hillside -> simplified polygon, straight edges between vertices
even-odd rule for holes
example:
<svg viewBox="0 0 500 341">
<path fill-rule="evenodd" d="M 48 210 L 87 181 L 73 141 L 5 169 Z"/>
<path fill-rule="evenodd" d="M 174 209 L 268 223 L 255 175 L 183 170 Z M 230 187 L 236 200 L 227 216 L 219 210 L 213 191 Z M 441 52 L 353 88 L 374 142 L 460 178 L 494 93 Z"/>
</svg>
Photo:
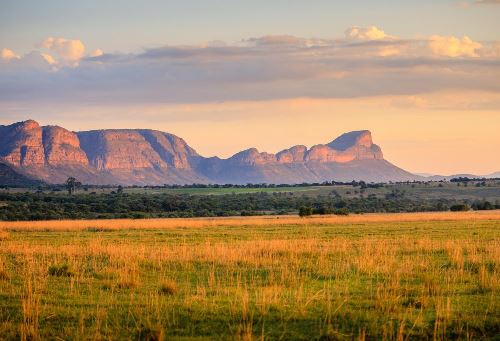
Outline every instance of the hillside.
<svg viewBox="0 0 500 341">
<path fill-rule="evenodd" d="M 11 167 L 3 163 L 0 163 L 0 186 L 6 186 L 25 187 L 29 187 L 41 185 L 44 182 L 32 179 L 17 172 Z"/>
</svg>

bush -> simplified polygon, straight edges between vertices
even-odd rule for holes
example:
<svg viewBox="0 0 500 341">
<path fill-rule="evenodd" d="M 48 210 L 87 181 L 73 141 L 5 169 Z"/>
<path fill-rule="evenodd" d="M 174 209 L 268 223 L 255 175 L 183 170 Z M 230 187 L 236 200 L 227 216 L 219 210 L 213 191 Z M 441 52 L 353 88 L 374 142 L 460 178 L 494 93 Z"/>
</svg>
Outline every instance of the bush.
<svg viewBox="0 0 500 341">
<path fill-rule="evenodd" d="M 494 205 L 488 201 L 477 201 L 472 204 L 472 209 L 477 210 L 493 210 L 496 208 L 495 205 Z"/>
<path fill-rule="evenodd" d="M 332 212 L 336 215 L 343 215 L 345 216 L 349 215 L 349 210 L 345 207 L 343 208 L 337 209 Z"/>
<path fill-rule="evenodd" d="M 313 210 L 313 214 L 317 214 L 322 215 L 330 214 L 332 213 L 332 209 L 329 209 L 331 208 L 324 206 L 322 206 Z"/>
<path fill-rule="evenodd" d="M 450 211 L 456 211 L 454 212 L 463 211 L 468 211 L 470 210 L 470 206 L 466 204 L 455 204 L 457 205 L 453 205 L 450 207 Z"/>
<path fill-rule="evenodd" d="M 303 206 L 299 208 L 299 216 L 302 217 L 311 216 L 313 214 L 313 210 L 312 207 L 304 206 Z"/>
<path fill-rule="evenodd" d="M 74 275 L 74 273 L 70 270 L 70 266 L 66 263 L 65 263 L 61 265 L 53 265 L 49 266 L 48 271 L 48 272 L 50 276 L 61 277 L 70 277 Z"/>
</svg>

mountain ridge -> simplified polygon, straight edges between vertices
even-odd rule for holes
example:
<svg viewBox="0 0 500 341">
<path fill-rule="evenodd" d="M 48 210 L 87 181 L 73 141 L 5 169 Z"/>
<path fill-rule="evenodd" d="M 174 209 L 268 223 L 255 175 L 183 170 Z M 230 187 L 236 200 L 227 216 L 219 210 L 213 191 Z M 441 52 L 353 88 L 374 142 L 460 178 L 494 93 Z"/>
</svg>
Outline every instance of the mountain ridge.
<svg viewBox="0 0 500 341">
<path fill-rule="evenodd" d="M 305 145 L 296 145 L 275 154 L 259 151 L 255 148 L 246 149 L 226 158 L 201 156 L 180 137 L 166 132 L 147 129 L 110 129 L 73 132 L 58 126 L 40 126 L 34 119 L 0 126 L 0 161 L 12 167 L 18 173 L 50 183 L 61 183 L 69 176 L 74 176 L 86 183 L 99 184 L 145 185 L 207 183 L 299 183 L 337 180 L 342 181 L 360 180 L 369 181 L 404 181 L 422 178 L 395 166 L 384 159 L 382 149 L 373 142 L 371 132 L 367 130 L 352 131 L 341 135 L 327 144 L 317 144 L 308 149 Z"/>
</svg>

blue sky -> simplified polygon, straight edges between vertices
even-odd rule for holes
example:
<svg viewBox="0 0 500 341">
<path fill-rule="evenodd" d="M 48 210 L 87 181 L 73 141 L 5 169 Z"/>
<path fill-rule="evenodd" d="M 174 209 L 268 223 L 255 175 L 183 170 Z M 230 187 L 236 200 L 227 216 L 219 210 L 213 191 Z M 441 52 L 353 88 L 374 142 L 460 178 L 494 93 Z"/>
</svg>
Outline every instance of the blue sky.
<svg viewBox="0 0 500 341">
<path fill-rule="evenodd" d="M 213 40 L 232 42 L 247 38 L 272 34 L 287 34 L 305 37 L 330 38 L 340 37 L 347 27 L 375 25 L 406 38 L 435 34 L 460 36 L 467 35 L 477 40 L 495 40 L 500 32 L 499 7 L 492 5 L 474 5 L 469 1 L 382 1 L 282 0 L 189 0 L 185 1 L 155 0 L 135 0 L 108 1 L 96 0 L 74 1 L 52 0 L 38 1 L 16 0 L 2 0 L 0 7 L 0 43 L 20 52 L 30 51 L 37 43 L 50 35 L 84 40 L 89 48 L 104 48 L 108 51 L 135 51 L 141 48 L 169 44 L 195 44 Z"/>
<path fill-rule="evenodd" d="M 0 125 L 31 118 L 43 124 L 57 124 L 72 130 L 112 128 L 153 128 L 177 134 L 203 155 L 229 156 L 250 146 L 273 153 L 296 144 L 312 145 L 327 142 L 347 131 L 369 129 L 383 149 L 387 159 L 410 171 L 447 174 L 462 172 L 485 174 L 500 170 L 499 150 L 500 100 L 500 0 L 415 1 L 237 0 L 54 1 L 0 0 Z"/>
</svg>

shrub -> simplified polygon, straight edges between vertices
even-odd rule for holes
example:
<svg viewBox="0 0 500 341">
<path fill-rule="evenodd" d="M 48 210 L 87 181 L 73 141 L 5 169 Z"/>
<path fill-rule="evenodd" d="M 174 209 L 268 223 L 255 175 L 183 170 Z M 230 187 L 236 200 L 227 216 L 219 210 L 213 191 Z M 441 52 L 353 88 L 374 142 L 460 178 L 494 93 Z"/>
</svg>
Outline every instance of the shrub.
<svg viewBox="0 0 500 341">
<path fill-rule="evenodd" d="M 486 200 L 482 201 L 477 201 L 472 204 L 472 209 L 477 210 L 493 210 L 495 209 L 495 205 L 494 205 L 488 201 L 484 201 Z"/>
<path fill-rule="evenodd" d="M 160 286 L 159 293 L 165 295 L 170 295 L 168 296 L 175 295 L 178 291 L 178 290 L 176 282 L 172 280 L 163 280 Z"/>
<path fill-rule="evenodd" d="M 322 206 L 313 210 L 313 214 L 317 214 L 322 215 L 331 214 L 333 210 L 326 206 Z"/>
<path fill-rule="evenodd" d="M 346 216 L 349 215 L 349 211 L 348 208 L 344 207 L 339 209 L 334 210 L 333 214 L 334 213 L 336 215 L 342 215 Z"/>
<path fill-rule="evenodd" d="M 451 211 L 456 211 L 454 212 L 461 211 L 469 211 L 470 209 L 469 205 L 465 204 L 455 204 L 457 205 L 452 205 L 450 208 Z"/>
<path fill-rule="evenodd" d="M 70 277 L 74 275 L 74 274 L 71 270 L 69 265 L 66 263 L 59 265 L 53 265 L 49 266 L 48 271 L 48 272 L 50 276 L 61 277 Z"/>
<path fill-rule="evenodd" d="M 311 216 L 313 213 L 313 209 L 311 207 L 303 206 L 299 208 L 299 216 L 302 217 Z"/>
<path fill-rule="evenodd" d="M 161 326 L 157 325 L 153 326 L 148 324 L 149 325 L 146 325 L 142 324 L 139 329 L 137 333 L 136 338 L 137 340 L 158 341 L 163 341 L 165 338 L 164 332 Z"/>
</svg>

